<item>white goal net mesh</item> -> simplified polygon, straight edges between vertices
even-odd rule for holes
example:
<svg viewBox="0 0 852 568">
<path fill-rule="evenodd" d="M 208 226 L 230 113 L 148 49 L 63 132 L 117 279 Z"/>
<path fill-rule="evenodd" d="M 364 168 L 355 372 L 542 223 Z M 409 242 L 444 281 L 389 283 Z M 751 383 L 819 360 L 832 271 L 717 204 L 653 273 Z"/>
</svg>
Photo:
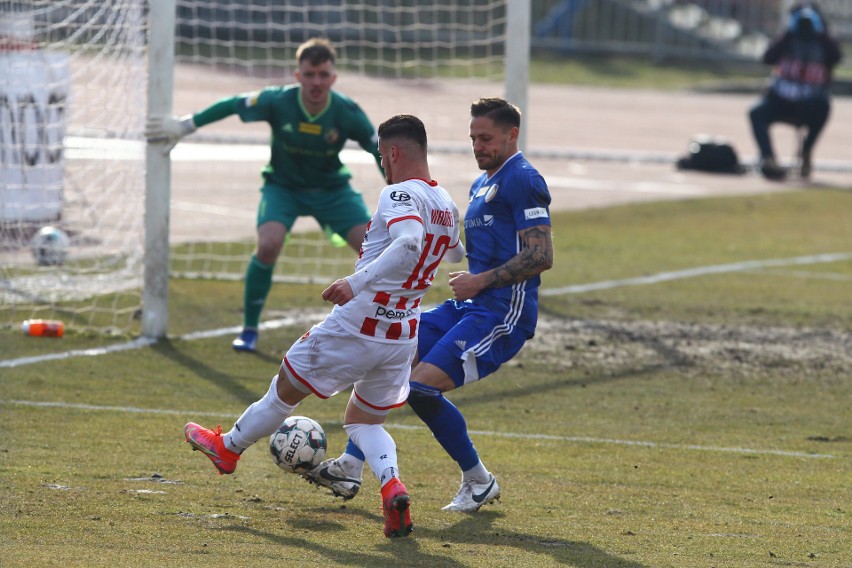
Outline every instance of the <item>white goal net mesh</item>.
<svg viewBox="0 0 852 568">
<path fill-rule="evenodd" d="M 449 115 L 441 99 L 448 84 L 473 81 L 496 81 L 502 79 L 506 20 L 505 2 L 476 0 L 390 1 L 299 0 L 283 3 L 276 0 L 223 1 L 178 0 L 174 108 L 177 115 L 194 112 L 223 97 L 295 81 L 295 49 L 309 37 L 322 36 L 333 40 L 337 53 L 337 89 L 357 101 L 376 125 L 397 111 L 417 114 L 426 124 L 432 141 L 441 140 L 440 126 L 464 126 L 452 139 L 464 143 L 469 98 L 453 98 L 449 103 L 457 116 Z M 172 274 L 221 278 L 241 278 L 253 248 L 256 212 L 261 182 L 260 171 L 268 157 L 269 126 L 264 123 L 242 124 L 235 116 L 204 127 L 183 142 L 172 152 L 173 201 L 172 250 Z M 275 267 L 275 281 L 324 281 L 349 272 L 356 256 L 347 246 L 332 246 L 312 218 L 298 220 Z M 355 145 L 344 150 L 343 161 L 353 173 L 352 185 L 364 194 L 369 208 L 383 183 L 372 157 Z"/>
<path fill-rule="evenodd" d="M 147 106 L 149 0 L 0 0 L 0 326 L 17 327 L 22 320 L 36 317 L 62 319 L 72 329 L 138 332 L 144 255 L 145 148 L 142 134 Z M 367 0 L 176 0 L 173 113 L 180 115 L 197 111 L 221 98 L 294 81 L 295 48 L 308 37 L 325 36 L 336 44 L 339 78 L 335 87 L 357 101 L 376 125 L 395 112 L 415 113 L 426 122 L 433 151 L 442 151 L 440 140 L 452 140 L 465 148 L 467 113 L 472 96 L 502 95 L 506 21 L 505 0 Z M 267 124 L 242 124 L 235 116 L 202 128 L 171 151 L 170 275 L 241 280 L 254 247 L 261 169 L 269 156 Z M 356 255 L 347 247 L 335 247 L 310 217 L 298 220 L 276 266 L 275 281 L 325 281 L 350 271 Z M 384 183 L 371 156 L 356 147 L 345 149 L 343 160 L 353 172 L 353 186 L 362 191 L 370 208 Z M 56 226 L 70 237 L 66 260 L 60 265 L 39 265 L 32 253 L 32 235 L 46 225 Z M 488 84 L 464 90 L 460 84 Z"/>
<path fill-rule="evenodd" d="M 140 304 L 144 186 L 144 154 L 139 135 L 144 119 L 146 83 L 145 0 L 115 0 L 92 2 L 68 2 L 56 0 L 31 0 L 24 2 L 0 0 L 0 323 L 18 325 L 27 318 L 62 318 L 70 328 L 131 329 Z M 36 249 L 45 265 L 37 263 L 30 242 L 37 230 L 50 224 L 68 235 L 67 259 L 60 265 L 52 265 L 51 247 Z"/>
</svg>

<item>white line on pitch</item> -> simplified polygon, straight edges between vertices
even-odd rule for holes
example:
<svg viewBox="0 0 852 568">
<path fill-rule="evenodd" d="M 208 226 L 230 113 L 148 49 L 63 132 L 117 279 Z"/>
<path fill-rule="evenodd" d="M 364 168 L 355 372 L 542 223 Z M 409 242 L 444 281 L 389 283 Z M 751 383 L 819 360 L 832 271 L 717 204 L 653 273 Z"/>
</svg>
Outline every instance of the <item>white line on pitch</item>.
<svg viewBox="0 0 852 568">
<path fill-rule="evenodd" d="M 632 182 L 596 179 L 577 177 L 547 177 L 547 183 L 549 188 L 561 188 L 580 191 L 635 193 L 641 193 L 675 195 L 703 195 L 707 193 L 706 189 L 699 186 L 673 182 Z"/>
<path fill-rule="evenodd" d="M 818 459 L 835 459 L 836 455 L 779 450 L 756 449 L 750 448 L 706 446 L 687 444 L 660 443 L 647 441 L 625 440 L 579 436 L 560 436 L 540 434 L 530 434 L 476 430 L 469 430 L 472 435 L 503 438 L 540 440 L 547 441 L 592 444 L 617 445 L 649 448 L 757 455 Z M 237 416 L 227 412 L 205 412 L 182 410 L 158 409 L 149 409 L 137 407 L 113 406 L 104 406 L 74 403 L 28 401 L 20 400 L 0 400 L 0 404 L 34 407 L 118 412 L 144 414 L 186 416 L 203 416 L 232 419 Z M 415 431 L 424 431 L 428 430 L 425 426 L 390 423 L 386 423 L 387 428 Z M 340 425 L 340 421 L 325 421 L 326 425 Z"/>
<path fill-rule="evenodd" d="M 219 215 L 231 218 L 238 218 L 250 220 L 255 220 L 257 216 L 256 210 L 242 210 L 227 206 L 177 200 L 171 200 L 171 208 L 174 210 L 190 211 L 196 213 L 202 213 L 208 215 Z"/>
<path fill-rule="evenodd" d="M 610 289 L 626 286 L 632 286 L 650 284 L 714 274 L 726 273 L 776 267 L 834 262 L 852 259 L 852 253 L 828 253 L 824 254 L 781 259 L 758 260 L 719 265 L 713 265 L 676 271 L 666 272 L 640 277 L 612 280 L 586 284 L 571 285 L 559 288 L 551 288 L 540 290 L 540 296 L 552 296 Z"/>
<path fill-rule="evenodd" d="M 106 347 L 74 350 L 58 353 L 4 360 L 0 360 L 0 368 L 8 368 L 74 357 L 91 356 L 96 356 L 149 346 L 156 343 L 155 339 L 141 337 L 129 342 L 111 345 Z M 262 323 L 259 327 L 261 331 L 281 328 L 286 326 L 318 321 L 323 317 L 318 311 L 306 311 L 297 316 L 287 317 Z M 231 327 L 195 332 L 179 336 L 180 340 L 192 340 L 209 338 L 238 333 L 243 329 L 240 325 Z"/>
<path fill-rule="evenodd" d="M 852 259 L 852 253 L 827 253 L 823 254 L 782 259 L 774 259 L 758 261 L 747 261 L 736 263 L 693 268 L 679 271 L 665 272 L 642 277 L 612 280 L 586 284 L 572 285 L 559 288 L 541 289 L 540 296 L 552 296 L 610 289 L 625 286 L 634 286 L 722 273 L 760 269 L 771 267 L 779 267 L 834 262 Z M 143 347 L 151 344 L 155 341 L 145 338 L 139 338 L 130 342 L 102 348 L 69 351 L 67 352 L 5 360 L 0 360 L 0 368 L 7 368 L 79 356 L 93 356 Z M 287 318 L 266 322 L 260 325 L 261 330 L 272 329 L 323 317 L 314 313 L 302 314 L 301 318 Z M 185 340 L 213 337 L 240 332 L 239 326 L 190 333 L 179 338 Z"/>
<path fill-rule="evenodd" d="M 747 271 L 755 274 L 768 274 L 786 276 L 806 279 L 844 281 L 852 281 L 852 275 L 848 275 L 829 272 L 818 272 L 771 269 L 770 268 Z"/>
<path fill-rule="evenodd" d="M 7 368 L 21 366 L 31 364 L 83 356 L 97 356 L 149 346 L 157 342 L 155 339 L 141 337 L 128 342 L 103 347 L 73 350 L 59 353 L 55 353 L 7 360 L 0 360 L 0 368 Z"/>
</svg>

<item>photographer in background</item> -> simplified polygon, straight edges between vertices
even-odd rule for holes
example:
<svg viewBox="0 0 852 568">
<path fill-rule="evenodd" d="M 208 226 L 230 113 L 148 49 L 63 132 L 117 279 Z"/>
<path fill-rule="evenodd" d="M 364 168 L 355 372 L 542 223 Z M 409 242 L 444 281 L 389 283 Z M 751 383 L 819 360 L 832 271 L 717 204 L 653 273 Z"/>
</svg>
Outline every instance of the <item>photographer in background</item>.
<svg viewBox="0 0 852 568">
<path fill-rule="evenodd" d="M 807 129 L 801 147 L 800 175 L 804 178 L 809 177 L 812 167 L 812 153 L 815 143 L 827 121 L 830 110 L 830 87 L 833 69 L 842 58 L 838 42 L 829 35 L 827 22 L 816 5 L 809 3 L 794 6 L 790 12 L 789 24 L 784 34 L 770 45 L 763 57 L 763 63 L 774 66 L 768 90 L 762 99 L 750 110 L 749 115 L 754 136 L 760 152 L 760 166 L 762 174 L 768 179 L 779 180 L 786 176 L 787 171 L 777 163 L 769 134 L 770 125 L 779 121 Z"/>
</svg>

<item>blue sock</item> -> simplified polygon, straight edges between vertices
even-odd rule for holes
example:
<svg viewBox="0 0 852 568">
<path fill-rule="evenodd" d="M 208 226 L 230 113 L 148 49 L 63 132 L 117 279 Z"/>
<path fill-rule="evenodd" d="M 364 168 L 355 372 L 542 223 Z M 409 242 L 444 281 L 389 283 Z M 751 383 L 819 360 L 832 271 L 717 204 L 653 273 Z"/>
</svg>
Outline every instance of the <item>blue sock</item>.
<svg viewBox="0 0 852 568">
<path fill-rule="evenodd" d="M 349 454 L 362 462 L 366 461 L 365 455 L 363 453 L 355 444 L 350 438 L 344 453 Z"/>
<path fill-rule="evenodd" d="M 443 396 L 439 389 L 415 382 L 410 382 L 411 389 L 407 402 L 420 419 L 429 427 L 436 439 L 450 456 L 458 463 L 462 471 L 467 471 L 479 464 L 479 458 L 467 431 L 466 421 L 460 411 L 447 399 Z"/>
</svg>

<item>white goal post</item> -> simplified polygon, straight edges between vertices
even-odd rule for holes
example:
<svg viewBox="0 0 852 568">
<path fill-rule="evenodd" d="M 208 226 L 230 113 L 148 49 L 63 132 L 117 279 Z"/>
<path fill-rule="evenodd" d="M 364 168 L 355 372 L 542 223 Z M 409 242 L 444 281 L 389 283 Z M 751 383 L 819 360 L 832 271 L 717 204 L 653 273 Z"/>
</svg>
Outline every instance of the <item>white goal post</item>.
<svg viewBox="0 0 852 568">
<path fill-rule="evenodd" d="M 14 79 L 0 78 L 0 152 L 2 162 L 0 256 L 0 326 L 17 327 L 23 319 L 40 317 L 65 320 L 67 329 L 106 331 L 161 337 L 168 332 L 168 277 L 241 279 L 253 248 L 260 170 L 268 156 L 268 126 L 228 119 L 207 126 L 180 143 L 167 158 L 157 144 L 145 145 L 142 134 L 146 115 L 191 113 L 225 96 L 293 81 L 295 47 L 310 36 L 328 36 L 338 49 L 339 89 L 362 105 L 376 125 L 392 112 L 414 112 L 428 124 L 432 152 L 467 152 L 466 136 L 455 131 L 466 116 L 472 95 L 502 94 L 526 112 L 531 0 L 61 0 L 0 0 L 0 62 L 17 73 Z M 332 246 L 312 219 L 298 221 L 276 266 L 276 282 L 322 282 L 351 270 L 353 251 Z M 70 236 L 69 258 L 62 266 L 37 266 L 30 252 L 29 237 L 47 223 L 58 226 Z M 354 172 L 353 185 L 360 190 L 380 188 L 381 177 L 366 153 L 355 147 L 345 150 L 344 162 Z M 2 101 L 43 101 L 44 109 L 10 107 Z M 60 158 L 47 165 L 26 162 L 37 151 Z M 43 59 L 41 79 L 32 74 L 34 52 Z M 34 93 L 15 92 L 21 84 Z M 50 98 L 58 90 L 68 96 Z"/>
</svg>

